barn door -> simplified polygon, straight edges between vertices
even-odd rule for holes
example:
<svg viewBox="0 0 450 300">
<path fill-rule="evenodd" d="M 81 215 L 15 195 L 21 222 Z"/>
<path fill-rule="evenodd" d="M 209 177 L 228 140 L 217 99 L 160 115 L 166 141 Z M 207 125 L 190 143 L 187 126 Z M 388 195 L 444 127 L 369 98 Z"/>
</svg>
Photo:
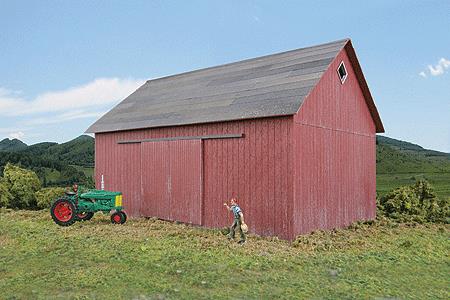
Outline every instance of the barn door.
<svg viewBox="0 0 450 300">
<path fill-rule="evenodd" d="M 141 144 L 141 191 L 142 195 L 141 208 L 141 215 L 146 216 L 156 216 L 163 219 L 169 219 L 170 205 L 169 184 L 170 186 L 169 167 L 169 154 L 167 142 L 146 142 Z"/>
<path fill-rule="evenodd" d="M 201 224 L 202 198 L 202 144 L 201 140 L 177 140 L 175 141 L 170 141 L 148 142 L 142 143 L 141 157 L 142 173 L 142 190 L 143 198 L 141 211 L 143 215 L 150 216 L 156 216 L 163 219 L 180 221 L 186 223 Z"/>
<path fill-rule="evenodd" d="M 201 140 L 179 140 L 169 142 L 170 168 L 169 176 L 171 181 L 170 192 L 171 213 L 170 218 L 178 221 L 195 224 L 201 224 L 202 190 L 202 155 Z"/>
</svg>

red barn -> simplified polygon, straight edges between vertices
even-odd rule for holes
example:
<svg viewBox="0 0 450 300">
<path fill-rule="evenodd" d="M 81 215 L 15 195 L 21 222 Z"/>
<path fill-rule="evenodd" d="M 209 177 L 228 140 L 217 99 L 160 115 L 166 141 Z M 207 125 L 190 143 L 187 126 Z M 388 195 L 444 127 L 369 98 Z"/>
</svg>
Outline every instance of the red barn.
<svg viewBox="0 0 450 300">
<path fill-rule="evenodd" d="M 126 210 L 132 216 L 151 216 L 211 227 L 229 226 L 232 216 L 223 208 L 223 203 L 234 195 L 238 198 L 251 232 L 263 235 L 275 235 L 285 239 L 292 239 L 297 235 L 319 229 L 328 229 L 345 226 L 357 220 L 373 219 L 375 215 L 376 175 L 375 133 L 385 131 L 350 40 L 346 39 L 316 46 L 260 57 L 148 81 L 91 126 L 86 132 L 95 133 L 95 177 L 98 188 L 103 175 L 105 189 L 123 191 Z"/>
</svg>

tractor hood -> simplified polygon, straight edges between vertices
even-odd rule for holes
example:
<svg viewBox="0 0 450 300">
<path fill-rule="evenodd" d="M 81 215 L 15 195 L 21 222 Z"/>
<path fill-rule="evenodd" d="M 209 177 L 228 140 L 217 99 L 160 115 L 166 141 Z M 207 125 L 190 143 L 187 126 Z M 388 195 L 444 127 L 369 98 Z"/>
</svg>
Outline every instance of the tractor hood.
<svg viewBox="0 0 450 300">
<path fill-rule="evenodd" d="M 110 198 L 123 194 L 120 192 L 114 192 L 102 190 L 88 190 L 90 191 L 81 194 L 80 196 L 83 198 L 103 199 L 112 199 Z"/>
</svg>

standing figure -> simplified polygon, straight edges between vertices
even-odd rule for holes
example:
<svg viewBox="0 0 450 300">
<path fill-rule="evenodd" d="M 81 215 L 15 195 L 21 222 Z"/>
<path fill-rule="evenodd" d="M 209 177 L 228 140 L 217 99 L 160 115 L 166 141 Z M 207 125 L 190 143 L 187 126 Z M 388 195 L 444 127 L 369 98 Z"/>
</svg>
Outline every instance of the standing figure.
<svg viewBox="0 0 450 300">
<path fill-rule="evenodd" d="M 232 224 L 230 228 L 230 232 L 228 236 L 229 239 L 234 239 L 236 227 L 238 228 L 240 235 L 240 239 L 238 243 L 241 244 L 245 243 L 246 239 L 245 233 L 244 232 L 242 228 L 242 225 L 246 226 L 244 221 L 244 217 L 243 213 L 241 209 L 236 202 L 236 198 L 231 198 L 230 203 L 231 203 L 231 207 L 226 203 L 224 203 L 224 205 L 228 210 L 233 212 L 234 218 L 233 224 Z"/>
</svg>

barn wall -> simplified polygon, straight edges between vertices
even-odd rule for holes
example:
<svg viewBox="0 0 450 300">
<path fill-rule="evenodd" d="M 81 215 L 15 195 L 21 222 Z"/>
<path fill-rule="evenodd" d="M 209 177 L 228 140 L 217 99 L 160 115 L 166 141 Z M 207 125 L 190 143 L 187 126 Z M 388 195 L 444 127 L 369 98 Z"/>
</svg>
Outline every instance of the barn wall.
<svg viewBox="0 0 450 300">
<path fill-rule="evenodd" d="M 122 191 L 124 195 L 124 206 L 131 216 L 142 216 L 140 206 L 142 202 L 141 189 L 141 144 L 116 144 L 120 140 L 145 139 L 167 137 L 243 133 L 245 138 L 221 139 L 203 140 L 203 172 L 204 176 L 202 224 L 209 227 L 219 227 L 228 226 L 232 220 L 232 216 L 223 208 L 223 203 L 232 196 L 237 196 L 244 213 L 251 232 L 266 235 L 276 235 L 287 239 L 291 234 L 291 217 L 293 192 L 292 159 L 292 144 L 291 133 L 293 124 L 292 117 L 278 117 L 261 119 L 150 129 L 96 134 L 96 183 L 99 188 L 103 173 L 106 189 Z"/>
<path fill-rule="evenodd" d="M 375 218 L 375 205 L 376 187 L 375 126 L 365 101 L 361 90 L 345 50 L 342 50 L 332 63 L 317 85 L 305 100 L 299 111 L 294 117 L 293 137 L 294 141 L 294 203 L 293 212 L 294 218 L 293 231 L 294 235 L 305 233 L 318 229 L 328 229 L 345 226 L 356 220 Z M 337 74 L 337 69 L 342 59 L 347 69 L 348 77 L 343 85 Z"/>
<path fill-rule="evenodd" d="M 132 201 L 126 201 L 126 207 L 128 215 L 139 215 L 141 198 L 141 165 L 140 160 L 141 152 L 141 148 L 139 144 L 127 144 L 122 147 L 117 147 L 112 143 L 106 135 L 100 134 L 96 134 L 95 139 L 95 174 L 96 188 L 101 189 L 101 175 L 104 175 L 105 190 L 121 191 L 126 198 L 124 199 L 132 199 Z"/>
</svg>

